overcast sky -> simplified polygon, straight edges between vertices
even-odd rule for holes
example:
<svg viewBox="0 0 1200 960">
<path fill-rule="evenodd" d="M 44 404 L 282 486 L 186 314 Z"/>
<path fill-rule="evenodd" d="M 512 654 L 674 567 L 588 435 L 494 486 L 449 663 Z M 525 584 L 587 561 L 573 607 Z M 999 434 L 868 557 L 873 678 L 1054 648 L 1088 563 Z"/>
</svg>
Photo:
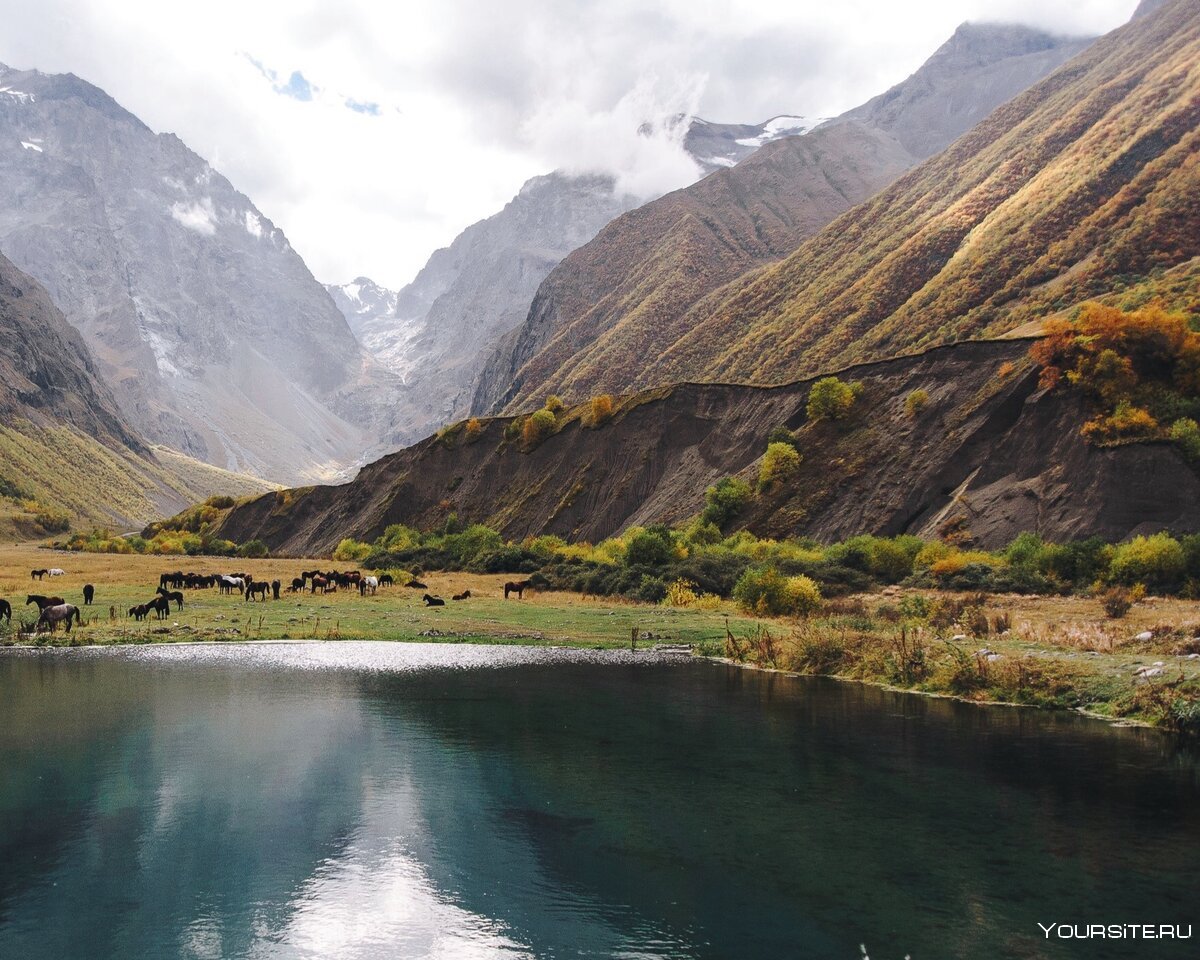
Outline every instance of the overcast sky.
<svg viewBox="0 0 1200 960">
<path fill-rule="evenodd" d="M 629 190 L 648 196 L 685 184 L 697 173 L 669 136 L 649 139 L 635 135 L 641 121 L 687 111 L 715 121 L 758 122 L 781 113 L 828 117 L 854 106 L 907 76 L 964 20 L 1023 22 L 1067 34 L 1100 34 L 1129 19 L 1137 0 L 789 0 L 755 3 L 726 0 L 286 0 L 213 0 L 200 4 L 155 0 L 0 0 L 0 60 L 13 67 L 75 73 L 103 88 L 158 132 L 173 132 L 220 170 L 287 234 L 319 280 L 340 283 L 362 273 L 395 288 L 410 280 L 434 249 L 450 242 L 463 227 L 500 209 L 528 177 L 556 168 L 608 170 Z"/>
</svg>

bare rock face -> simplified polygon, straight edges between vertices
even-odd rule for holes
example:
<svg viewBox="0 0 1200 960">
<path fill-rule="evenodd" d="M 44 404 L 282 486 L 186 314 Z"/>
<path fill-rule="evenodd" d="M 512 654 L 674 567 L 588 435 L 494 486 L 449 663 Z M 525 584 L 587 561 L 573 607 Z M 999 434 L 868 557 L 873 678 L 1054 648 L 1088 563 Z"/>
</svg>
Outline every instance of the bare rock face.
<svg viewBox="0 0 1200 960">
<path fill-rule="evenodd" d="M 557 173 L 531 179 L 500 212 L 467 228 L 449 247 L 436 251 L 411 284 L 397 292 L 386 291 L 364 278 L 329 290 L 367 353 L 403 381 L 392 409 L 393 442 L 411 442 L 467 412 L 475 379 L 497 338 L 520 323 L 539 284 L 563 257 L 589 240 L 605 224 L 637 203 L 633 197 L 615 194 L 611 178 L 597 176 L 573 176 Z"/>
<path fill-rule="evenodd" d="M 0 416 L 6 423 L 21 417 L 41 426 L 66 424 L 107 445 L 146 453 L 146 446 L 124 420 L 109 389 L 100 381 L 96 366 L 79 333 L 72 328 L 37 281 L 18 270 L 10 260 L 0 254 Z"/>
<path fill-rule="evenodd" d="M 1020 26 L 962 26 L 914 75 L 879 97 L 824 124 L 779 117 L 750 137 L 734 127 L 704 132 L 695 123 L 688 135 L 696 152 L 720 155 L 719 143 L 754 144 L 785 121 L 797 123 L 792 135 L 752 150 L 747 160 L 728 153 L 737 164 L 622 216 L 557 267 L 540 286 L 521 327 L 501 339 L 479 376 L 471 410 L 480 413 L 523 407 L 550 391 L 577 399 L 591 392 L 628 390 L 662 380 L 647 377 L 650 361 L 683 334 L 688 311 L 712 291 L 752 269 L 776 261 L 848 209 L 881 190 L 922 159 L 946 146 L 988 113 L 1053 70 L 1087 44 Z"/>
<path fill-rule="evenodd" d="M 220 466 L 292 483 L 331 477 L 362 454 L 366 438 L 355 412 L 387 384 L 367 363 L 341 314 L 279 229 L 214 169 L 172 134 L 156 134 L 102 91 L 72 75 L 49 75 L 0 67 L 0 246 L 21 269 L 40 281 L 88 343 L 124 414 L 145 436 Z"/>
</svg>

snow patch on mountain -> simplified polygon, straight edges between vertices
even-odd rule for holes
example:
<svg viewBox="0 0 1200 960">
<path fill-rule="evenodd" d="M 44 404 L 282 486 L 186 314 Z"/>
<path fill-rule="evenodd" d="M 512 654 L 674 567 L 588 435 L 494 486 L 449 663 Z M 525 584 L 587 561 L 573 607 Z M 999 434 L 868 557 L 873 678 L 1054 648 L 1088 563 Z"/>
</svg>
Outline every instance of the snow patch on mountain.
<svg viewBox="0 0 1200 960">
<path fill-rule="evenodd" d="M 212 236 L 216 231 L 216 214 L 212 199 L 205 197 L 200 200 L 187 203 L 177 202 L 171 206 L 170 211 L 172 218 L 182 225 L 203 235 Z"/>
</svg>

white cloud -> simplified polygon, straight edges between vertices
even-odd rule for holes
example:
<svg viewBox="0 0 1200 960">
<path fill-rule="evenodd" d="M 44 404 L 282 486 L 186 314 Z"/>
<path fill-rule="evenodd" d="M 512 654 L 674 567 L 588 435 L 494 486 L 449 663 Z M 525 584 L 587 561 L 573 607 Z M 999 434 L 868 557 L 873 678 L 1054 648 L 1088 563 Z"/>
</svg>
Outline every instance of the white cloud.
<svg viewBox="0 0 1200 960">
<path fill-rule="evenodd" d="M 184 226 L 204 235 L 212 236 L 216 229 L 216 213 L 211 199 L 206 197 L 197 202 L 177 202 L 172 205 L 170 211 L 172 218 Z"/>
<path fill-rule="evenodd" d="M 695 110 L 712 121 L 759 121 L 778 114 L 831 116 L 876 94 L 913 71 L 963 20 L 1017 20 L 1072 33 L 1102 32 L 1129 18 L 1137 0 L 1077 0 L 1059 5 L 1038 0 L 842 0 L 835 4 L 717 0 L 514 0 L 486 5 L 473 0 L 411 0 L 399 5 L 360 0 L 212 0 L 199 17 L 193 7 L 145 0 L 0 0 L 0 60 L 16 67 L 75 73 L 101 86 L 155 130 L 174 132 L 221 171 L 284 231 L 320 279 L 334 282 L 365 274 L 394 287 L 409 280 L 435 247 L 448 243 L 464 226 L 501 208 L 527 178 L 558 166 L 611 169 L 625 188 L 644 194 L 677 184 L 692 175 L 662 119 L 676 111 Z M 636 135 L 641 120 L 659 121 L 651 138 Z M 186 211 L 200 230 L 208 219 Z"/>
</svg>

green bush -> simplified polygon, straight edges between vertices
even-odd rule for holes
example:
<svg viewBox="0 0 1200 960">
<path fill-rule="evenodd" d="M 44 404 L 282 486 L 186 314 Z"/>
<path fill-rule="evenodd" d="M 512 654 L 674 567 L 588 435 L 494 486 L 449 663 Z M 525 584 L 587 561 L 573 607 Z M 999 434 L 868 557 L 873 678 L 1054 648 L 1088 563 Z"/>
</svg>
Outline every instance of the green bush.
<svg viewBox="0 0 1200 960">
<path fill-rule="evenodd" d="M 1169 429 L 1169 438 L 1178 446 L 1185 457 L 1192 462 L 1200 461 L 1200 425 L 1192 418 L 1181 418 L 1174 421 Z"/>
<path fill-rule="evenodd" d="M 259 539 L 255 539 L 242 544 L 237 551 L 239 557 L 250 558 L 265 558 L 270 556 L 269 549 L 265 543 Z"/>
<path fill-rule="evenodd" d="M 809 420 L 843 420 L 851 414 L 856 402 L 862 391 L 862 384 L 858 382 L 844 382 L 833 375 L 816 381 L 810 391 L 806 409 Z"/>
<path fill-rule="evenodd" d="M 673 538 L 670 530 L 665 527 L 657 526 L 636 532 L 627 544 L 626 561 L 629 566 L 641 566 L 664 567 L 675 558 Z"/>
<path fill-rule="evenodd" d="M 801 462 L 801 457 L 793 444 L 778 441 L 769 443 L 760 467 L 759 491 L 768 489 L 779 483 L 785 483 L 794 477 L 798 470 Z"/>
<path fill-rule="evenodd" d="M 710 523 L 723 530 L 729 523 L 742 513 L 751 500 L 753 492 L 749 484 L 737 477 L 727 477 L 707 489 L 705 495 L 706 505 L 700 516 L 701 523 Z"/>
<path fill-rule="evenodd" d="M 733 595 L 741 607 L 748 612 L 760 615 L 806 616 L 819 608 L 821 601 L 821 593 L 817 584 L 809 577 L 802 575 L 787 577 L 781 574 L 773 567 L 747 570 L 734 587 Z"/>
<path fill-rule="evenodd" d="M 910 418 L 915 418 L 919 416 L 928 405 L 930 398 L 928 392 L 922 388 L 918 388 L 909 393 L 905 402 L 905 409 L 906 415 Z"/>
<path fill-rule="evenodd" d="M 775 443 L 784 443 L 793 447 L 800 453 L 800 443 L 799 439 L 793 431 L 784 426 L 778 426 L 770 431 L 767 438 L 768 445 Z"/>
<path fill-rule="evenodd" d="M 332 557 L 335 561 L 362 562 L 372 551 L 372 544 L 355 540 L 351 538 L 342 539 L 333 552 Z"/>
<path fill-rule="evenodd" d="M 527 417 L 522 428 L 522 438 L 527 445 L 532 446 L 542 441 L 553 432 L 557 422 L 554 413 L 547 409 L 540 409 Z"/>
<path fill-rule="evenodd" d="M 1109 576 L 1112 582 L 1129 586 L 1143 584 L 1147 589 L 1160 592 L 1174 592 L 1181 586 L 1187 569 L 1186 557 L 1182 545 L 1167 533 L 1163 532 L 1149 537 L 1139 536 L 1128 542 L 1115 546 L 1109 569 Z"/>
</svg>

